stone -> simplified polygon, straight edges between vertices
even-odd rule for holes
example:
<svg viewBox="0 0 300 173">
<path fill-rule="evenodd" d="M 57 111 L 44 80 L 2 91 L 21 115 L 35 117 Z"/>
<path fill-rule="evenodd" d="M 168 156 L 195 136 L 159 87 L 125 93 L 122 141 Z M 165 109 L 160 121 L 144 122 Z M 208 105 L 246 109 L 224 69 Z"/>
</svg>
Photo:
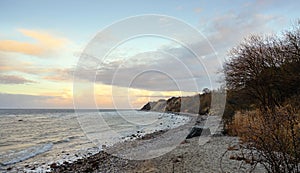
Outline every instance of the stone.
<svg viewBox="0 0 300 173">
<path fill-rule="evenodd" d="M 152 110 L 151 109 L 151 105 L 149 101 L 148 103 L 141 108 L 141 110 L 146 111 Z"/>
<path fill-rule="evenodd" d="M 52 163 L 50 166 L 50 168 L 54 169 L 58 167 L 56 163 Z"/>
<path fill-rule="evenodd" d="M 193 138 L 194 137 L 203 136 L 207 136 L 211 135 L 210 129 L 203 126 L 196 126 L 192 127 L 192 128 L 190 132 L 186 138 L 187 139 Z"/>
</svg>

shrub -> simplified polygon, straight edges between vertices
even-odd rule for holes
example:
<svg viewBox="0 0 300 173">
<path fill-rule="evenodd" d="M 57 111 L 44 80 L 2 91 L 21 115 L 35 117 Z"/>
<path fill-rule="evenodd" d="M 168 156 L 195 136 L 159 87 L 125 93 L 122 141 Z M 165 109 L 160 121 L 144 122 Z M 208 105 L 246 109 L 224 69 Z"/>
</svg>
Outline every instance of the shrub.
<svg viewBox="0 0 300 173">
<path fill-rule="evenodd" d="M 289 105 L 282 107 L 277 107 L 273 110 L 268 110 L 264 111 L 258 110 L 243 113 L 239 112 L 236 114 L 229 128 L 231 134 L 240 136 L 242 152 L 241 153 L 245 160 L 251 160 L 253 165 L 260 163 L 265 167 L 268 172 L 276 173 L 287 172 L 300 172 L 300 116 L 298 111 Z"/>
</svg>

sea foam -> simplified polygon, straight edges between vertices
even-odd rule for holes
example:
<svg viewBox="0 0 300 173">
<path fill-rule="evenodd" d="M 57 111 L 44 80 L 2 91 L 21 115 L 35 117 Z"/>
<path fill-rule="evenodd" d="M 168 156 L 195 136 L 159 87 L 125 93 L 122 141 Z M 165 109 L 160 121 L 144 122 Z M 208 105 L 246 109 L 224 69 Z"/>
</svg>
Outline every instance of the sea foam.
<svg viewBox="0 0 300 173">
<path fill-rule="evenodd" d="M 35 156 L 42 153 L 49 151 L 53 147 L 53 143 L 46 143 L 48 144 L 44 144 L 30 147 L 20 151 L 11 153 L 6 156 L 3 157 L 7 159 L 1 163 L 3 164 L 1 165 L 9 165 L 13 164 L 26 160 Z"/>
</svg>

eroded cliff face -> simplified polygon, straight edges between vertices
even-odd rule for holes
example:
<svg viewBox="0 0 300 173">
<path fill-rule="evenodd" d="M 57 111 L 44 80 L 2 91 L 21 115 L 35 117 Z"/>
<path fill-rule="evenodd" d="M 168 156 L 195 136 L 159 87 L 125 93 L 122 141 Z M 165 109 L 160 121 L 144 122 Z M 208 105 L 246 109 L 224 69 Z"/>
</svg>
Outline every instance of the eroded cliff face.
<svg viewBox="0 0 300 173">
<path fill-rule="evenodd" d="M 209 113 L 211 100 L 211 93 L 207 93 L 203 94 L 198 94 L 193 96 L 179 97 L 174 97 L 170 98 L 167 100 L 160 100 L 152 102 L 149 102 L 142 107 L 141 110 L 146 111 L 170 112 L 175 112 L 190 113 L 203 115 Z"/>
<path fill-rule="evenodd" d="M 141 110 L 148 111 L 154 111 L 161 112 L 165 112 L 166 104 L 167 106 L 167 101 L 165 100 L 158 100 L 160 101 L 149 102 L 142 107 Z"/>
</svg>

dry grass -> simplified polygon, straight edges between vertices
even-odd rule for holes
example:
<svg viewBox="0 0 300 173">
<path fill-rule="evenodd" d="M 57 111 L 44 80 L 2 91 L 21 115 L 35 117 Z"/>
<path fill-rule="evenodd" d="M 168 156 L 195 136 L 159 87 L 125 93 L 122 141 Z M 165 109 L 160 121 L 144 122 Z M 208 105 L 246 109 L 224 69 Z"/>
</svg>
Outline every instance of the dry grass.
<svg viewBox="0 0 300 173">
<path fill-rule="evenodd" d="M 248 150 L 247 155 L 242 155 L 248 160 L 254 160 L 264 165 L 269 172 L 300 172 L 300 116 L 298 111 L 290 106 L 283 107 L 277 108 L 273 110 L 268 110 L 262 111 L 258 110 L 245 112 L 237 112 L 232 123 L 228 125 L 229 133 L 232 135 L 236 135 L 240 137 L 243 147 Z"/>
</svg>

